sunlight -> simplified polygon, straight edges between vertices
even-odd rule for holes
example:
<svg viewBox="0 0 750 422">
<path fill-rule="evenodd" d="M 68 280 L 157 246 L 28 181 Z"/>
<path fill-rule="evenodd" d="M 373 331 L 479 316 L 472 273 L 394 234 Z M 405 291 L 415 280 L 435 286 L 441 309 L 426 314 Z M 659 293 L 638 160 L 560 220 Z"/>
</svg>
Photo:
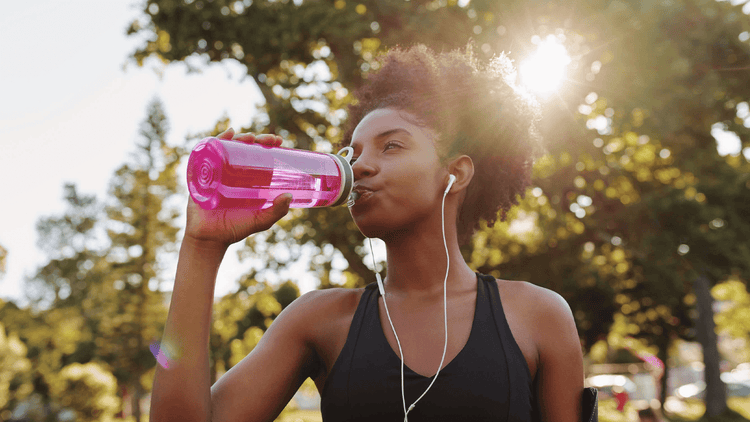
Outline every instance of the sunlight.
<svg viewBox="0 0 750 422">
<path fill-rule="evenodd" d="M 564 46 L 562 46 L 555 36 L 549 35 L 547 38 L 538 43 L 537 50 L 529 57 L 521 63 L 520 68 L 521 83 L 528 89 L 538 95 L 543 97 L 549 95 L 559 88 L 566 74 L 566 67 L 572 61 Z"/>
</svg>

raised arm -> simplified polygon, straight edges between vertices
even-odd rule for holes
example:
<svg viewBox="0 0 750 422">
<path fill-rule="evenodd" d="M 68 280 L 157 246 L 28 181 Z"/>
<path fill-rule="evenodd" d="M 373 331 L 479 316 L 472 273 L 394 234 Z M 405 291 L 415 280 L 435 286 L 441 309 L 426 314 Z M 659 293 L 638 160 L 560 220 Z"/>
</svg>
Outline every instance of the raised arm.
<svg viewBox="0 0 750 422">
<path fill-rule="evenodd" d="M 150 421 L 210 421 L 212 412 L 210 387 L 208 347 L 215 281 L 219 266 L 229 245 L 257 232 L 267 229 L 288 212 L 289 202 L 284 196 L 274 200 L 274 206 L 264 211 L 238 210 L 202 210 L 190 199 L 188 205 L 185 235 L 181 245 L 171 302 L 161 347 L 168 348 L 168 369 L 157 364 L 152 394 Z M 231 130 L 219 136 L 225 139 L 279 145 L 280 139 L 272 135 L 258 136 L 248 134 L 236 136 Z"/>
</svg>

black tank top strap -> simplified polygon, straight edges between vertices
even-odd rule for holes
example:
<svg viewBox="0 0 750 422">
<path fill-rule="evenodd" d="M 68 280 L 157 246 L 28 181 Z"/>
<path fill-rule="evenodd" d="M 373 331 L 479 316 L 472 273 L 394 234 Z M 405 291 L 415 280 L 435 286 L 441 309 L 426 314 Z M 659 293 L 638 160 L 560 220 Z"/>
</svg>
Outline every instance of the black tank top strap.
<svg viewBox="0 0 750 422">
<path fill-rule="evenodd" d="M 531 413 L 533 422 L 540 420 L 538 409 L 535 384 L 524 356 L 513 335 L 505 315 L 496 280 L 493 276 L 481 274 L 478 276 L 484 281 L 489 293 L 489 299 L 495 323 L 504 351 L 505 358 L 508 364 L 509 379 L 512 380 L 513 388 L 510 389 L 510 402 L 515 404 L 509 407 L 508 421 L 526 420 Z"/>
</svg>

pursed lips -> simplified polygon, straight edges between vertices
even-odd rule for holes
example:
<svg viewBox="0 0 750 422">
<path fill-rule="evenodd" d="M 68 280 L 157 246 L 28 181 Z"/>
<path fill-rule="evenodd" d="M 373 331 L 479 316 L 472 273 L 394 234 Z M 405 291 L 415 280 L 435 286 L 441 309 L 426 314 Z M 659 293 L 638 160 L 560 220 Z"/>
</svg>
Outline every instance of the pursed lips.
<svg viewBox="0 0 750 422">
<path fill-rule="evenodd" d="M 365 186 L 359 185 L 355 185 L 353 189 L 351 190 L 356 193 L 357 193 L 358 196 L 356 200 L 356 203 L 360 202 L 366 199 L 371 196 L 374 192 L 375 191 L 370 188 Z"/>
</svg>

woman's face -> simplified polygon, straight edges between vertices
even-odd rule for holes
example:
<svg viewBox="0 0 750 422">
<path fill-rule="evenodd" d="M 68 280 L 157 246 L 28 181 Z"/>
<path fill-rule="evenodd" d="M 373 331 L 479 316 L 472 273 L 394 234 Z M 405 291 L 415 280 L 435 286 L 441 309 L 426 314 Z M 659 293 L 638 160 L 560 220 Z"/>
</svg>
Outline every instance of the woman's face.
<svg viewBox="0 0 750 422">
<path fill-rule="evenodd" d="M 355 150 L 353 166 L 355 182 L 354 190 L 360 195 L 350 212 L 359 229 L 368 237 L 382 237 L 390 233 L 407 231 L 418 223 L 426 221 L 429 215 L 440 209 L 440 202 L 447 180 L 447 171 L 440 161 L 437 149 L 436 135 L 433 131 L 415 124 L 416 118 L 408 112 L 390 108 L 373 110 L 362 119 L 353 132 L 351 146 Z"/>
</svg>

